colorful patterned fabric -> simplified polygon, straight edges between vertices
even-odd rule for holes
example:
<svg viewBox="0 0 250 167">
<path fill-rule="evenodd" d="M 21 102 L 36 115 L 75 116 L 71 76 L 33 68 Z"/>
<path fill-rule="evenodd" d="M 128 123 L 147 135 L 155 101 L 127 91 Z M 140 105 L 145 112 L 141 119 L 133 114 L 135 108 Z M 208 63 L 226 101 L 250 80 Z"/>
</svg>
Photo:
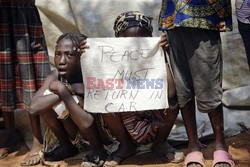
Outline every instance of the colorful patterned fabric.
<svg viewBox="0 0 250 167">
<path fill-rule="evenodd" d="M 118 37 L 120 33 L 121 33 L 127 29 L 131 27 L 142 27 L 146 29 L 150 32 L 152 33 L 153 29 L 152 25 L 151 24 L 152 18 L 149 17 L 137 11 L 129 11 L 122 13 L 116 18 L 113 29 L 114 29 L 115 33 L 115 36 Z"/>
<path fill-rule="evenodd" d="M 237 19 L 241 22 L 246 24 L 250 24 L 250 0 L 236 0 L 235 5 L 236 9 Z"/>
<path fill-rule="evenodd" d="M 162 8 L 160 13 L 159 24 L 159 29 L 163 31 L 177 27 L 183 27 L 198 28 L 211 30 L 222 31 L 228 31 L 232 30 L 231 4 L 230 0 L 162 0 Z"/>
<path fill-rule="evenodd" d="M 31 99 L 35 93 L 42 84 L 47 75 L 50 71 L 50 64 L 43 32 L 42 25 L 37 8 L 36 7 L 33 0 L 1 0 L 0 3 L 0 94 L 1 102 L 0 106 L 3 112 L 11 112 L 18 108 L 28 109 Z"/>
<path fill-rule="evenodd" d="M 153 141 L 156 135 L 157 129 L 165 124 L 165 122 L 162 117 L 160 112 L 157 110 L 153 111 L 149 111 L 133 112 L 123 112 L 121 113 L 121 117 L 126 128 L 132 138 L 139 143 L 143 144 L 147 144 Z"/>
</svg>

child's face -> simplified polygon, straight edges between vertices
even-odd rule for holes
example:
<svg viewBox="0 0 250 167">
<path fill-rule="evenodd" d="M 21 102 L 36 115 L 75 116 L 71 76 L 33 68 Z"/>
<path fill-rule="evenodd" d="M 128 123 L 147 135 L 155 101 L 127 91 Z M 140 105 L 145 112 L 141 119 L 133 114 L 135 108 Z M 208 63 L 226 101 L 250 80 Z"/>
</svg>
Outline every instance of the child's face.
<svg viewBox="0 0 250 167">
<path fill-rule="evenodd" d="M 152 34 L 146 29 L 142 27 L 133 27 L 129 28 L 121 33 L 119 37 L 152 37 Z"/>
<path fill-rule="evenodd" d="M 55 52 L 54 62 L 60 76 L 63 78 L 68 80 L 70 76 L 71 77 L 72 77 L 76 76 L 77 72 L 79 75 L 80 65 L 80 53 L 75 50 L 73 50 L 73 46 L 74 47 L 72 42 L 70 39 L 64 38 L 58 42 Z"/>
</svg>

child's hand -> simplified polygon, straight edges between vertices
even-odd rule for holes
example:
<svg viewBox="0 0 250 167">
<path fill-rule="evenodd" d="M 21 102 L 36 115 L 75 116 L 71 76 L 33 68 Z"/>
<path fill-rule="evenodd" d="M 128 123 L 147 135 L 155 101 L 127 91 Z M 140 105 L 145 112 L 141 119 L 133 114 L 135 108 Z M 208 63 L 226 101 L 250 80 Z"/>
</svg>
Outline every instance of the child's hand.
<svg viewBox="0 0 250 167">
<path fill-rule="evenodd" d="M 169 47 L 168 40 L 167 42 L 167 37 L 166 33 L 162 33 L 160 36 L 161 38 L 159 42 L 159 46 L 163 48 L 164 52 L 165 50 L 166 52 Z"/>
<path fill-rule="evenodd" d="M 80 49 L 81 53 L 84 53 L 86 48 L 87 50 L 89 47 L 87 44 L 87 40 L 83 40 L 80 44 Z"/>
<path fill-rule="evenodd" d="M 70 93 L 65 85 L 65 84 L 60 81 L 52 81 L 49 86 L 49 90 L 54 93 L 58 95 L 60 98 L 65 95 L 70 95 Z"/>
</svg>

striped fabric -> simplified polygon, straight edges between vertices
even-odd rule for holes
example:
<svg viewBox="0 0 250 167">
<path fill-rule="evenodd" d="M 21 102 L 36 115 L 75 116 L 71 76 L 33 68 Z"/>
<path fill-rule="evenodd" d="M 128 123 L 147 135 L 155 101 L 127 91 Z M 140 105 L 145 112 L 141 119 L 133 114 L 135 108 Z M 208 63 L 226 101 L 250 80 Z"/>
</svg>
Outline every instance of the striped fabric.
<svg viewBox="0 0 250 167">
<path fill-rule="evenodd" d="M 37 8 L 32 0 L 0 0 L 0 86 L 1 110 L 4 112 L 11 112 L 17 108 L 23 108 L 27 110 L 31 100 L 34 94 L 42 84 L 50 69 L 49 59 L 41 22 Z"/>
<path fill-rule="evenodd" d="M 236 8 L 237 19 L 241 22 L 246 24 L 250 24 L 250 0 L 236 0 L 235 4 Z"/>
<path fill-rule="evenodd" d="M 157 129 L 158 128 L 164 124 L 164 121 L 162 125 L 158 124 L 164 119 L 161 117 L 161 113 L 157 110 L 153 111 L 143 111 L 139 113 L 140 112 L 123 112 L 121 113 L 121 117 L 125 126 L 129 133 L 132 138 L 139 143 L 143 144 L 147 144 L 153 141 L 156 135 Z M 157 119 L 160 118 L 162 119 Z"/>
</svg>

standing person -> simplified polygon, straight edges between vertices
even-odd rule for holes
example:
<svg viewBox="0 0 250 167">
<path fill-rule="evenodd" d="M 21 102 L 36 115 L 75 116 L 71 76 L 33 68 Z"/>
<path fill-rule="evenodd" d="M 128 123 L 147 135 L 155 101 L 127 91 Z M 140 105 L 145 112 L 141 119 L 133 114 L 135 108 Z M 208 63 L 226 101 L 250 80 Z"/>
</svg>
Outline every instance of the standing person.
<svg viewBox="0 0 250 167">
<path fill-rule="evenodd" d="M 175 89 L 174 82 L 167 63 L 166 64 L 167 73 L 168 91 L 168 99 L 170 107 L 168 109 L 145 111 L 129 112 L 113 113 L 101 114 L 107 127 L 110 131 L 113 136 L 120 142 L 118 149 L 109 156 L 104 164 L 105 167 L 112 167 L 117 165 L 123 160 L 137 153 L 137 146 L 140 144 L 147 144 L 153 142 L 152 150 L 161 154 L 169 161 L 175 163 L 182 162 L 184 158 L 183 152 L 177 152 L 172 146 L 168 144 L 167 139 L 176 119 L 178 112 L 178 106 Z M 115 37 L 152 37 L 153 28 L 152 25 L 152 18 L 149 17 L 140 12 L 136 11 L 128 11 L 120 14 L 116 19 L 114 25 Z M 160 47 L 166 48 L 166 36 L 162 34 L 160 44 L 159 42 Z M 86 42 L 81 45 L 83 52 L 86 47 Z"/>
<path fill-rule="evenodd" d="M 244 45 L 246 52 L 249 68 L 250 70 L 250 0 L 237 0 L 235 1 L 236 13 L 238 22 L 238 26 L 239 32 L 243 40 Z"/>
<path fill-rule="evenodd" d="M 5 157 L 10 153 L 18 149 L 20 145 L 20 136 L 15 132 L 14 109 L 22 109 L 29 110 L 29 105 L 32 97 L 42 84 L 50 70 L 50 65 L 41 22 L 37 8 L 36 8 L 34 0 L 0 0 L 0 63 L 1 61 L 0 70 L 0 87 L 1 109 L 3 114 L 5 129 L 5 140 L 0 147 L 0 159 Z M 42 147 L 42 136 L 40 128 L 40 123 L 39 116 L 30 116 L 30 120 L 33 134 L 33 141 L 32 148 L 26 157 L 23 163 L 33 165 L 39 163 L 40 159 L 38 153 Z"/>
<path fill-rule="evenodd" d="M 77 33 L 66 33 L 57 38 L 54 61 L 56 69 L 50 72 L 41 88 L 36 93 L 30 105 L 30 114 L 40 114 L 43 119 L 59 141 L 59 145 L 52 151 L 44 155 L 46 161 L 58 161 L 75 155 L 78 153 L 77 146 L 79 150 L 79 142 L 81 145 L 79 134 L 89 141 L 91 152 L 91 158 L 100 163 L 106 158 L 106 152 L 103 147 L 103 142 L 98 131 L 98 128 L 93 116 L 85 111 L 83 108 L 83 103 L 84 89 L 80 61 L 81 52 L 80 51 L 80 41 L 87 39 L 83 34 Z"/>
<path fill-rule="evenodd" d="M 185 157 L 184 166 L 193 167 L 205 167 L 203 154 L 200 150 L 200 145 L 198 141 L 195 111 L 195 98 L 197 102 L 197 107 L 200 112 L 208 113 L 209 118 L 214 132 L 215 140 L 215 151 L 213 157 L 213 166 L 218 167 L 233 167 L 234 163 L 226 145 L 224 135 L 222 99 L 222 63 L 221 46 L 220 31 L 229 31 L 232 29 L 231 6 L 230 0 L 215 0 L 211 1 L 199 0 L 190 0 L 186 1 L 178 0 L 163 0 L 160 16 L 160 30 L 168 32 L 170 51 L 170 63 L 172 67 L 177 93 L 178 100 L 189 141 L 189 154 Z"/>
</svg>

